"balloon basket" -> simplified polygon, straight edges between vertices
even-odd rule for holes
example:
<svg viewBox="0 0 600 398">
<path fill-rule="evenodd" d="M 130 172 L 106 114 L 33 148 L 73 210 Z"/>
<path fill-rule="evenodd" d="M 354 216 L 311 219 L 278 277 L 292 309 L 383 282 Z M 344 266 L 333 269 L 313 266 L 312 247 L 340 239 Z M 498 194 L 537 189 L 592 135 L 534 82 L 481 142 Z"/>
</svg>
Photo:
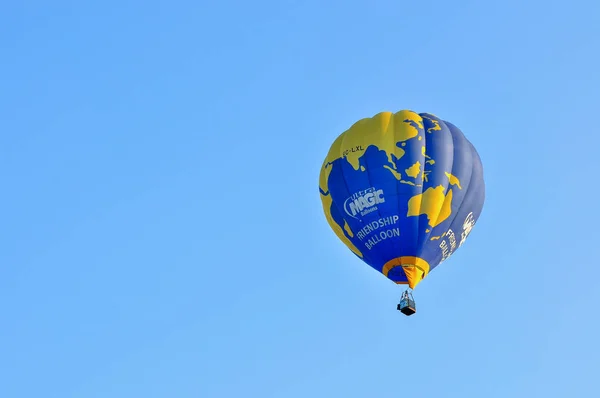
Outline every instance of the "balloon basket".
<svg viewBox="0 0 600 398">
<path fill-rule="evenodd" d="M 414 299 L 411 294 L 408 291 L 404 292 L 404 293 L 400 302 L 397 306 L 397 310 L 403 313 L 404 315 L 409 316 L 415 313 L 416 313 L 416 305 Z"/>
</svg>

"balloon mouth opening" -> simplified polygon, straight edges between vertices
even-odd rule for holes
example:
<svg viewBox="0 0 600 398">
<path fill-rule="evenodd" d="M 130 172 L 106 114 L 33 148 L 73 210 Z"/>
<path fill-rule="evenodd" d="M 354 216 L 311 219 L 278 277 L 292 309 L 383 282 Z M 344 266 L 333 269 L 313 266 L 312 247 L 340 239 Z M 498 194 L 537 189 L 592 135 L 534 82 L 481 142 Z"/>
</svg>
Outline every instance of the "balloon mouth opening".
<svg viewBox="0 0 600 398">
<path fill-rule="evenodd" d="M 392 259 L 385 264 L 382 269 L 382 273 L 397 284 L 407 284 L 412 290 L 428 275 L 430 268 L 428 262 L 421 258 L 412 256 L 403 256 Z"/>
</svg>

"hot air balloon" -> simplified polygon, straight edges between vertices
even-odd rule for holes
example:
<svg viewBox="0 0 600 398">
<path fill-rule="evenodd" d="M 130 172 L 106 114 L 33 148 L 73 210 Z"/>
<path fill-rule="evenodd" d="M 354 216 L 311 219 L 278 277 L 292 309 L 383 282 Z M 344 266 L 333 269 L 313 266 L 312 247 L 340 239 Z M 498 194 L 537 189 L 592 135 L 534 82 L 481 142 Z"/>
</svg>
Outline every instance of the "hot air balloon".
<svg viewBox="0 0 600 398">
<path fill-rule="evenodd" d="M 402 110 L 395 113 L 385 111 L 358 121 L 337 137 L 331 146 L 320 171 L 319 191 L 326 219 L 338 238 L 360 259 L 395 283 L 408 286 L 396 308 L 407 316 L 416 312 L 412 291 L 433 269 L 451 256 L 466 241 L 481 213 L 485 197 L 485 187 L 481 160 L 475 148 L 456 126 L 431 114 Z"/>
</svg>

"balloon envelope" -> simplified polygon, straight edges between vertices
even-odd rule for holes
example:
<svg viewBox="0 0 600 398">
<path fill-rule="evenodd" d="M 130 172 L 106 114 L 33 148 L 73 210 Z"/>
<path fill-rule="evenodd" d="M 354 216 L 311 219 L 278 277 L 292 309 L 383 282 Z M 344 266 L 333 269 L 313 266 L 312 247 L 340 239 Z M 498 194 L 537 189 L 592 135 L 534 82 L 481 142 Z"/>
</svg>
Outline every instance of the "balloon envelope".
<svg viewBox="0 0 600 398">
<path fill-rule="evenodd" d="M 457 127 L 430 114 L 403 110 L 396 113 L 385 112 L 358 121 L 334 141 L 321 168 L 319 186 L 324 212 L 330 226 L 341 241 L 367 264 L 398 284 L 408 284 L 412 289 L 434 268 L 453 254 L 465 241 L 481 214 L 485 197 L 485 187 L 481 160 L 476 150 Z"/>
</svg>

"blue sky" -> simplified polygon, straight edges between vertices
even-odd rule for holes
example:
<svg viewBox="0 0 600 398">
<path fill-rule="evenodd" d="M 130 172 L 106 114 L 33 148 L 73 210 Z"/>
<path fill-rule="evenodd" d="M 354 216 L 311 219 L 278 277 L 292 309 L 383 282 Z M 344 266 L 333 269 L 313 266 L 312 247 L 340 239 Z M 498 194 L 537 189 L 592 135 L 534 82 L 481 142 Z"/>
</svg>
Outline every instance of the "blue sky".
<svg viewBox="0 0 600 398">
<path fill-rule="evenodd" d="M 598 194 L 594 175 L 600 172 L 598 126 L 600 4 L 592 1 L 419 2 L 379 1 L 107 1 L 101 2 L 5 2 L 0 8 L 0 179 L 2 183 L 0 245 L 0 398 L 396 397 L 597 397 L 600 346 L 598 342 L 600 293 L 596 235 Z M 483 214 L 465 246 L 432 273 L 415 291 L 419 312 L 408 319 L 394 309 L 402 290 L 362 263 L 334 235 L 323 217 L 318 190 L 319 168 L 333 139 L 357 119 L 400 108 L 433 113 L 458 125 L 477 148 L 483 161 L 488 192 Z"/>
</svg>

